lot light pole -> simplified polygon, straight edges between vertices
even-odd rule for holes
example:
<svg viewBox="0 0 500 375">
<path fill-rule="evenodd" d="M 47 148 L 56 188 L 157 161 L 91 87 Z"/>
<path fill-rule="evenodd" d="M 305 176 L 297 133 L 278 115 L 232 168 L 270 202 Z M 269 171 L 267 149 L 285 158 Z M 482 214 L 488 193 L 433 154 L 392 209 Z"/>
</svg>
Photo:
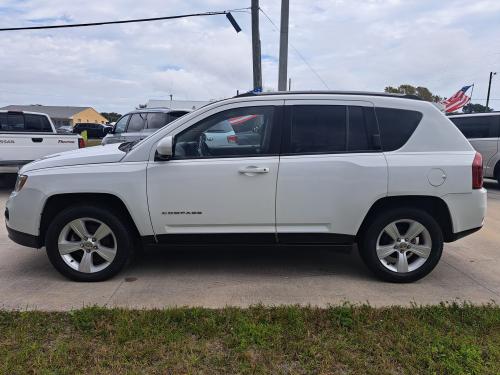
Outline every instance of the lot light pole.
<svg viewBox="0 0 500 375">
<path fill-rule="evenodd" d="M 486 105 L 486 112 L 489 112 L 489 103 L 491 87 L 492 80 L 493 76 L 497 74 L 497 72 L 490 72 L 489 81 L 487 96 Z"/>
<path fill-rule="evenodd" d="M 289 0 L 282 0 L 281 9 L 280 34 L 279 66 L 278 89 L 280 91 L 286 91 L 287 87 L 287 75 L 288 53 L 288 40 L 289 18 Z"/>
<path fill-rule="evenodd" d="M 262 92 L 262 81 L 261 58 L 261 47 L 259 27 L 259 0 L 251 0 L 251 12 L 252 34 L 252 44 L 253 66 L 253 88 L 255 92 Z"/>
</svg>

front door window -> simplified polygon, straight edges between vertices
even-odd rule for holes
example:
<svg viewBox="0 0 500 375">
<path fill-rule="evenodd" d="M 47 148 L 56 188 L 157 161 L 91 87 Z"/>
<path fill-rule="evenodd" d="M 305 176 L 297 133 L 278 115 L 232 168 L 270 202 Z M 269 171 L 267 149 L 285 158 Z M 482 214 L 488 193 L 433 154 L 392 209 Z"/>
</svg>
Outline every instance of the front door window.
<svg viewBox="0 0 500 375">
<path fill-rule="evenodd" d="M 274 107 L 270 106 L 250 107 L 227 110 L 207 118 L 192 126 L 175 137 L 175 144 L 174 159 L 208 158 L 215 157 L 259 156 L 272 154 L 272 142 Z"/>
</svg>

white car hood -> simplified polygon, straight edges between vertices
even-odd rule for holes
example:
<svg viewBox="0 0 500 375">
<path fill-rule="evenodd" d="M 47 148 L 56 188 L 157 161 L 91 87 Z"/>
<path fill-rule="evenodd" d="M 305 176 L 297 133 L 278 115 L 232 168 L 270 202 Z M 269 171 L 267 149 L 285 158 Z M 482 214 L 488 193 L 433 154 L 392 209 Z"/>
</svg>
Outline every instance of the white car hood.
<svg viewBox="0 0 500 375">
<path fill-rule="evenodd" d="M 85 164 L 108 163 L 118 162 L 127 154 L 119 149 L 120 144 L 111 144 L 104 146 L 97 146 L 79 149 L 45 156 L 26 165 L 20 170 L 20 174 L 30 171 L 35 170 L 54 167 L 69 166 Z"/>
</svg>

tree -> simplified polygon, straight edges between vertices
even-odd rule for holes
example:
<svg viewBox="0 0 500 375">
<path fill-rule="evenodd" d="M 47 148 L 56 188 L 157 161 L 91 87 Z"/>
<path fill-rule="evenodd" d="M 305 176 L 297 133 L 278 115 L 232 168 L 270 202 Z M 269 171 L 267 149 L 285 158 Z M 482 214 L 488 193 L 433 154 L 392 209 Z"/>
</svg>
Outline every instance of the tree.
<svg viewBox="0 0 500 375">
<path fill-rule="evenodd" d="M 440 96 L 432 94 L 432 92 L 428 88 L 420 86 L 416 87 L 409 84 L 403 84 L 398 87 L 393 87 L 391 86 L 385 87 L 384 92 L 391 93 L 396 93 L 408 95 L 416 95 L 420 97 L 424 100 L 431 102 L 438 102 L 442 100 Z"/>
<path fill-rule="evenodd" d="M 488 110 L 486 110 L 486 106 L 480 105 L 482 104 L 477 104 L 469 103 L 462 108 L 462 111 L 465 113 L 477 113 L 488 112 L 493 111 L 493 108 L 489 107 L 488 106 Z"/>
<path fill-rule="evenodd" d="M 109 123 L 114 122 L 116 122 L 122 115 L 118 113 L 114 112 L 102 112 L 101 115 L 107 119 Z"/>
</svg>

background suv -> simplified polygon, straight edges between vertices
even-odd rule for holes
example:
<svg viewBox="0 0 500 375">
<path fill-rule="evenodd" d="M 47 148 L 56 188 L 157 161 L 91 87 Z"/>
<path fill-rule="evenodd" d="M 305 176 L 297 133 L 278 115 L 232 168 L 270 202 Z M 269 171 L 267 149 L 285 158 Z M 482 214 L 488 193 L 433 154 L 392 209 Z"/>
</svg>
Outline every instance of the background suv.
<svg viewBox="0 0 500 375">
<path fill-rule="evenodd" d="M 142 109 L 131 112 L 123 116 L 118 120 L 110 133 L 103 139 L 102 144 L 121 143 L 140 140 L 148 136 L 160 128 L 191 111 L 187 110 L 177 110 L 163 109 L 159 109 Z"/>
<path fill-rule="evenodd" d="M 341 92 L 286 92 L 269 94 L 245 95 L 209 104 L 167 125 L 141 142 L 90 148 L 57 155 L 31 163 L 20 171 L 16 188 L 7 202 L 6 221 L 9 237 L 18 243 L 37 248 L 45 246 L 50 262 L 64 275 L 74 280 L 95 281 L 112 277 L 124 267 L 138 243 L 171 246 L 178 244 L 275 244 L 311 246 L 318 245 L 350 249 L 355 242 L 366 265 L 377 277 L 394 282 L 410 282 L 424 277 L 438 264 L 444 244 L 482 228 L 486 210 L 486 191 L 482 187 L 482 159 L 459 130 L 431 103 L 398 95 Z M 252 132 L 245 142 L 208 142 L 208 135 L 246 116 L 252 119 L 253 125 L 238 134 Z"/>
<path fill-rule="evenodd" d="M 500 182 L 500 155 L 499 150 L 500 128 L 500 112 L 490 112 L 486 113 L 466 114 L 449 116 L 450 120 L 454 123 L 470 142 L 475 149 L 482 154 L 484 165 L 484 176 L 488 178 L 493 178 Z"/>
</svg>

